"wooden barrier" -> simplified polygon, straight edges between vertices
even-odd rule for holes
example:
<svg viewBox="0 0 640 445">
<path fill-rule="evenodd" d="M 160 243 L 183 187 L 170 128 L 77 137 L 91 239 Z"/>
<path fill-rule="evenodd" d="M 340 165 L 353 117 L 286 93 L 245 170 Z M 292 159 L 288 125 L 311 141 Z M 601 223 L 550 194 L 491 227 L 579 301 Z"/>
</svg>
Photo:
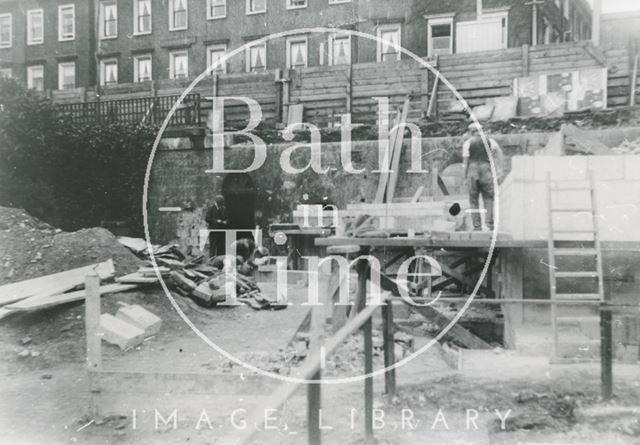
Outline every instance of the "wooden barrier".
<svg viewBox="0 0 640 445">
<path fill-rule="evenodd" d="M 377 96 L 389 97 L 391 110 L 400 107 L 408 95 L 411 101 L 410 120 L 424 116 L 429 106 L 433 109 L 446 110 L 457 100 L 453 93 L 440 82 L 440 86 L 435 89 L 435 76 L 416 61 L 407 59 L 389 63 L 360 63 L 351 65 L 310 67 L 293 70 L 274 70 L 257 73 L 240 73 L 218 74 L 204 78 L 190 93 L 201 96 L 203 103 L 199 110 L 201 124 L 205 121 L 211 107 L 206 100 L 214 96 L 245 96 L 257 100 L 263 112 L 263 121 L 270 125 L 287 122 L 288 106 L 296 104 L 304 105 L 304 121 L 319 126 L 331 126 L 339 122 L 341 115 L 351 111 L 353 123 L 375 124 L 377 120 Z M 485 104 L 488 99 L 512 95 L 514 78 L 544 73 L 552 74 L 591 68 L 608 67 L 608 107 L 629 106 L 632 80 L 633 62 L 627 49 L 608 50 L 604 53 L 587 41 L 537 46 L 439 56 L 437 60 L 429 60 L 440 73 L 465 99 L 470 106 Z M 171 80 L 164 79 L 150 82 L 115 85 L 96 89 L 86 88 L 49 92 L 49 96 L 57 103 L 74 105 L 81 110 L 80 104 L 180 95 L 192 81 L 188 79 Z M 225 125 L 232 127 L 244 126 L 248 118 L 248 108 L 244 103 L 228 103 L 225 115 Z M 185 125 L 178 120 L 177 125 Z"/>
</svg>

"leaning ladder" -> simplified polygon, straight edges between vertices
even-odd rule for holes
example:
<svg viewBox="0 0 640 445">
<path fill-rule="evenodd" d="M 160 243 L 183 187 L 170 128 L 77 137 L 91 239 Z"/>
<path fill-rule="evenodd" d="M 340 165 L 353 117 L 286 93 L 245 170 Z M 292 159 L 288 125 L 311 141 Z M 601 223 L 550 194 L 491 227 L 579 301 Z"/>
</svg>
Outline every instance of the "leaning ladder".
<svg viewBox="0 0 640 445">
<path fill-rule="evenodd" d="M 551 305 L 551 316 L 553 339 L 553 357 L 559 360 L 560 344 L 560 338 L 559 327 L 565 324 L 573 324 L 579 317 L 560 317 L 558 309 L 560 304 L 571 302 L 576 303 L 596 304 L 604 300 L 604 293 L 602 259 L 598 222 L 594 177 L 591 170 L 588 175 L 587 185 L 569 185 L 563 186 L 556 182 L 552 182 L 550 173 L 547 173 L 548 239 L 548 253 Z M 557 257 L 588 257 L 595 258 L 595 270 L 581 271 L 559 271 L 556 266 Z M 578 229 L 567 227 L 558 227 L 553 217 L 558 214 L 584 213 L 588 212 L 591 216 L 591 229 Z M 568 191 L 588 193 L 589 206 L 582 208 L 568 208 L 556 207 L 554 196 L 558 193 Z M 557 293 L 557 280 L 573 279 L 577 278 L 597 279 L 597 283 L 592 283 L 593 292 L 583 293 Z M 574 244 L 578 246 L 566 247 L 559 247 L 557 243 Z M 576 240 L 576 234 L 581 240 Z"/>
</svg>

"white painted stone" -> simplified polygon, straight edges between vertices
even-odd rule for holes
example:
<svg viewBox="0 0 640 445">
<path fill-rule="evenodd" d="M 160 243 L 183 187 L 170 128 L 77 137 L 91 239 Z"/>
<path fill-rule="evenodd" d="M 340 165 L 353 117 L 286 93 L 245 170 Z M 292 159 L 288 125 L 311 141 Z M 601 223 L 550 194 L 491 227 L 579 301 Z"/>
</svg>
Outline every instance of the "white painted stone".
<svg viewBox="0 0 640 445">
<path fill-rule="evenodd" d="M 103 339 L 109 343 L 117 345 L 123 350 L 131 349 L 141 343 L 145 339 L 145 334 L 143 330 L 110 314 L 102 314 L 100 318 L 100 327 L 103 334 Z"/>
<path fill-rule="evenodd" d="M 624 156 L 617 156 L 587 156 L 584 158 L 588 159 L 588 168 L 593 171 L 596 181 L 615 179 L 623 179 L 625 174 L 624 165 Z"/>
<path fill-rule="evenodd" d="M 157 316 L 149 311 L 138 305 L 128 305 L 120 308 L 116 313 L 116 317 L 141 329 L 145 332 L 145 338 L 156 334 L 160 331 L 162 320 Z"/>
<path fill-rule="evenodd" d="M 630 180 L 640 180 L 640 155 L 631 155 L 627 156 L 624 156 L 625 179 Z"/>
</svg>

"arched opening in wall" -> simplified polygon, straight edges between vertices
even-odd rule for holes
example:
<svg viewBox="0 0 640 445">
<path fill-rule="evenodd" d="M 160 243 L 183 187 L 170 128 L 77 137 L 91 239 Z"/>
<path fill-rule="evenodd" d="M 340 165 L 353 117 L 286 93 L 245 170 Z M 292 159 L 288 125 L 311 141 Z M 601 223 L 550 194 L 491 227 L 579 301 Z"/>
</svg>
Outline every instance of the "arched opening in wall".
<svg viewBox="0 0 640 445">
<path fill-rule="evenodd" d="M 229 223 L 227 228 L 238 230 L 247 229 L 248 232 L 239 233 L 238 238 L 253 237 L 250 231 L 255 228 L 256 187 L 254 182 L 250 175 L 243 173 L 231 173 L 225 176 L 222 185 L 222 191 L 227 209 Z"/>
</svg>

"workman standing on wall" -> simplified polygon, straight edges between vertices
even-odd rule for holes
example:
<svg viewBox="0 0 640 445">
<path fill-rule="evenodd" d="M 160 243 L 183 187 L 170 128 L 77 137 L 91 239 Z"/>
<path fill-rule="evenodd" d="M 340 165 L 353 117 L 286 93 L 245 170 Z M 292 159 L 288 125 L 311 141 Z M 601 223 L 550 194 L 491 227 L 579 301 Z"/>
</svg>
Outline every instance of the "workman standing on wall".
<svg viewBox="0 0 640 445">
<path fill-rule="evenodd" d="M 485 209 L 485 223 L 489 230 L 493 230 L 494 226 L 494 179 L 492 173 L 489 155 L 493 160 L 498 178 L 498 184 L 502 181 L 503 176 L 504 158 L 503 152 L 497 142 L 491 138 L 487 138 L 488 148 L 480 134 L 480 127 L 473 123 L 468 126 L 469 139 L 464 142 L 462 150 L 464 176 L 469 195 L 470 207 L 472 211 L 471 217 L 474 231 L 482 231 L 482 226 L 479 205 L 479 196 L 482 195 Z"/>
</svg>

